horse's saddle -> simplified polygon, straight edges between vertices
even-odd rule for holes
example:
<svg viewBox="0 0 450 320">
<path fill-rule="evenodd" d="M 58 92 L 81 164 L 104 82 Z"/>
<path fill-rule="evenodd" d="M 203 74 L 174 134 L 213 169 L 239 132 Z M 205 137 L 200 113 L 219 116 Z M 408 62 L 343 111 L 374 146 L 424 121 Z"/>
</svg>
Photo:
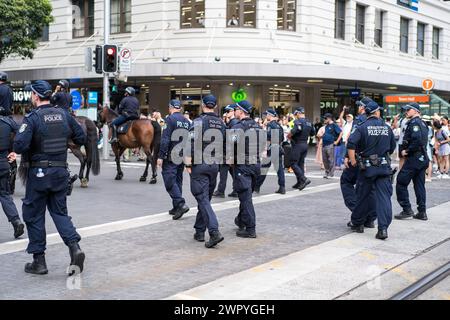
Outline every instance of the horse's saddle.
<svg viewBox="0 0 450 320">
<path fill-rule="evenodd" d="M 129 129 L 132 125 L 135 120 L 128 120 L 117 128 L 117 133 L 120 134 L 125 134 L 127 133 Z"/>
</svg>

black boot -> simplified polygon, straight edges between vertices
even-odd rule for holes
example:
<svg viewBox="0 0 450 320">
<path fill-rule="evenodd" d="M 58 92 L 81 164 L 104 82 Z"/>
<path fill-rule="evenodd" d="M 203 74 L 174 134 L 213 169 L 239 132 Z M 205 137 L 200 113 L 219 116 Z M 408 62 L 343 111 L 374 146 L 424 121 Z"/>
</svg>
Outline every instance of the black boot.
<svg viewBox="0 0 450 320">
<path fill-rule="evenodd" d="M 298 182 L 291 187 L 295 189 L 296 189 L 303 183 L 300 182 Z"/>
<path fill-rule="evenodd" d="M 185 213 L 189 211 L 189 207 L 185 204 L 183 204 L 183 205 L 177 208 L 174 212 L 174 214 L 172 218 L 173 220 L 177 220 L 181 218 Z"/>
<path fill-rule="evenodd" d="M 412 217 L 415 219 L 423 220 L 424 221 L 428 220 L 428 219 L 427 215 L 425 211 L 421 212 L 417 212 L 419 213 L 415 215 Z"/>
<path fill-rule="evenodd" d="M 384 240 L 389 237 L 388 236 L 387 229 L 381 229 L 380 231 L 379 229 L 375 237 L 378 239 L 383 240 Z"/>
<path fill-rule="evenodd" d="M 176 208 L 173 208 L 169 210 L 169 214 L 172 215 L 174 215 L 176 210 Z"/>
<path fill-rule="evenodd" d="M 205 241 L 205 237 L 204 232 L 196 231 L 195 235 L 194 233 L 194 238 L 196 241 L 203 242 Z"/>
<path fill-rule="evenodd" d="M 280 186 L 278 190 L 274 192 L 277 193 L 282 194 L 286 194 L 286 192 L 285 187 Z"/>
<path fill-rule="evenodd" d="M 243 224 L 240 220 L 238 216 L 236 216 L 234 220 L 235 225 L 240 229 L 240 230 L 245 229 L 245 224 Z"/>
<path fill-rule="evenodd" d="M 364 233 L 364 226 L 362 225 L 354 225 L 351 221 L 349 222 L 348 222 L 347 226 L 351 228 L 352 231 L 359 233 Z"/>
<path fill-rule="evenodd" d="M 225 198 L 225 194 L 220 192 L 217 190 L 213 193 L 213 197 Z"/>
<path fill-rule="evenodd" d="M 236 232 L 236 236 L 244 238 L 256 238 L 256 234 L 255 231 L 249 231 L 246 229 L 241 229 Z"/>
<path fill-rule="evenodd" d="M 111 136 L 111 140 L 108 142 L 113 143 L 117 142 L 117 127 L 114 125 L 113 125 L 109 128 L 111 128 L 111 132 L 112 132 Z"/>
<path fill-rule="evenodd" d="M 39 275 L 43 275 L 48 273 L 48 271 L 45 259 L 45 254 L 43 253 L 41 254 L 34 254 L 33 257 L 33 262 L 31 263 L 26 263 L 24 271 L 27 273 Z"/>
<path fill-rule="evenodd" d="M 20 221 L 22 220 L 18 219 L 10 223 L 13 225 L 14 231 L 14 236 L 16 239 L 23 235 L 24 233 L 24 224 Z"/>
<path fill-rule="evenodd" d="M 80 273 L 83 271 L 85 256 L 84 252 L 81 249 L 78 243 L 74 242 L 68 245 L 71 259 L 70 265 L 73 266 L 77 266 L 78 270 L 69 269 L 69 276 L 71 276 L 78 271 Z"/>
<path fill-rule="evenodd" d="M 400 220 L 413 217 L 414 213 L 411 208 L 407 209 L 403 209 L 403 211 L 401 213 L 394 216 L 395 219 L 400 219 Z"/>
<path fill-rule="evenodd" d="M 210 239 L 205 243 L 205 247 L 208 248 L 212 248 L 222 241 L 224 240 L 224 238 L 219 231 L 214 232 L 210 233 Z"/>
<path fill-rule="evenodd" d="M 260 186 L 255 186 L 254 191 L 255 193 L 259 194 L 260 192 Z"/>
<path fill-rule="evenodd" d="M 375 225 L 373 221 L 367 221 L 364 223 L 364 227 L 369 228 L 375 228 Z"/>
<path fill-rule="evenodd" d="M 300 185 L 298 188 L 300 191 L 304 189 L 305 187 L 311 183 L 311 181 L 310 180 L 306 178 L 304 182 L 301 184 Z"/>
</svg>

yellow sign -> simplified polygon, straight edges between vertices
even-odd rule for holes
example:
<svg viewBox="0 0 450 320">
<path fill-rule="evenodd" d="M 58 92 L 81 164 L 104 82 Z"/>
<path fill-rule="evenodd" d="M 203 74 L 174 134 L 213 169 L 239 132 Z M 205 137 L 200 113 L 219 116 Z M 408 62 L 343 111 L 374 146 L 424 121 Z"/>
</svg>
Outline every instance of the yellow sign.
<svg viewBox="0 0 450 320">
<path fill-rule="evenodd" d="M 422 87 L 424 91 L 431 91 L 434 87 L 434 83 L 433 79 L 429 78 L 427 78 L 422 81 Z"/>
</svg>

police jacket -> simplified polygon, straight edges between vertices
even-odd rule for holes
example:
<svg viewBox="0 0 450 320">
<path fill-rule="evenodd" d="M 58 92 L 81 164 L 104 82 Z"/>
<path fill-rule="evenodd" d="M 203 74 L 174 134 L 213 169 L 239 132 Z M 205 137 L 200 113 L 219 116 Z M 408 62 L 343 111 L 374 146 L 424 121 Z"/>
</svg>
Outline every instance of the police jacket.
<svg viewBox="0 0 450 320">
<path fill-rule="evenodd" d="M 160 159 L 170 159 L 170 155 L 173 148 L 183 141 L 187 141 L 187 138 L 189 134 L 190 123 L 180 112 L 176 112 L 170 115 L 165 119 L 166 125 L 165 129 L 163 131 L 161 141 L 160 149 L 158 157 Z M 180 138 L 176 141 L 172 141 L 172 134 L 176 131 L 176 135 Z"/>
<path fill-rule="evenodd" d="M 261 141 L 260 137 L 261 131 L 261 127 L 252 119 L 249 117 L 243 119 L 238 122 L 232 127 L 232 131 L 230 136 L 231 138 L 230 144 L 231 143 L 234 150 L 234 165 L 247 165 L 260 164 L 261 159 L 260 158 L 261 147 L 260 145 Z"/>
<path fill-rule="evenodd" d="M 419 117 L 414 117 L 408 122 L 403 139 L 401 147 L 401 150 L 406 150 L 409 157 L 416 155 L 425 155 L 427 154 L 426 150 L 428 141 L 428 128 L 424 121 Z"/>
<path fill-rule="evenodd" d="M 139 113 L 140 105 L 138 100 L 136 97 L 128 96 L 124 98 L 123 98 L 119 106 L 119 107 L 118 111 L 120 115 L 123 115 L 127 117 L 139 117 Z"/>
<path fill-rule="evenodd" d="M 267 125 L 267 141 L 271 144 L 281 145 L 284 140 L 284 131 L 283 129 L 276 120 L 271 120 Z M 276 133 L 276 137 L 271 136 Z"/>
<path fill-rule="evenodd" d="M 191 146 L 192 163 L 197 164 L 206 163 L 210 164 L 214 163 L 219 164 L 223 163 L 225 151 L 225 139 L 226 125 L 216 113 L 212 112 L 202 113 L 198 118 L 193 120 L 191 128 L 189 129 Z M 217 144 L 210 151 L 212 152 L 204 152 L 207 147 L 213 143 Z"/>
<path fill-rule="evenodd" d="M 227 124 L 226 123 L 227 129 L 231 129 L 234 125 L 238 123 L 240 121 L 236 118 L 232 118 Z"/>
<path fill-rule="evenodd" d="M 12 149 L 12 137 L 17 131 L 18 127 L 15 121 L 10 118 L 11 117 L 0 116 L 0 171 L 9 170 L 9 165 L 7 157 L 9 153 Z"/>
<path fill-rule="evenodd" d="M 59 91 L 61 92 L 57 92 L 52 98 L 52 101 L 51 101 L 53 105 L 61 108 L 68 111 L 71 107 L 72 109 L 73 100 L 72 95 L 71 97 L 70 93 Z"/>
<path fill-rule="evenodd" d="M 0 84 L 0 110 L 5 110 L 2 112 L 6 112 L 3 114 L 7 114 L 11 113 L 13 102 L 13 92 L 12 90 L 7 84 L 3 83 L 4 84 Z"/>
<path fill-rule="evenodd" d="M 306 118 L 295 119 L 293 128 L 291 130 L 291 141 L 292 141 L 297 144 L 298 143 L 306 143 L 308 140 L 308 138 L 315 135 L 315 129 L 311 122 L 310 123 Z"/>
<path fill-rule="evenodd" d="M 83 145 L 86 141 L 86 136 L 81 127 L 72 116 L 60 108 L 49 105 L 42 105 L 26 115 L 22 124 L 14 140 L 14 151 L 19 154 L 27 153 L 27 158 L 32 161 L 43 161 L 47 160 L 54 161 L 67 161 L 67 156 L 68 140 L 71 139 L 76 145 Z"/>
</svg>

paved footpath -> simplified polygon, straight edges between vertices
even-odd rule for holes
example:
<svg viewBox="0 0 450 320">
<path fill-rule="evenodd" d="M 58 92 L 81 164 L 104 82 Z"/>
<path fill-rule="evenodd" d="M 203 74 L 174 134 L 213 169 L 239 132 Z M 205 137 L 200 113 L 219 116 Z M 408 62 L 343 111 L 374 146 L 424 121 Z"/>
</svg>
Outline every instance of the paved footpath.
<svg viewBox="0 0 450 320">
<path fill-rule="evenodd" d="M 346 226 L 350 214 L 342 202 L 338 179 L 322 180 L 320 168 L 308 160 L 308 174 L 313 182 L 308 188 L 300 192 L 289 188 L 295 181 L 291 173 L 287 177 L 288 194 L 276 195 L 272 193 L 276 188 L 276 176 L 270 174 L 259 195 L 254 196 L 257 219 L 257 239 L 242 239 L 235 236 L 234 217 L 237 213 L 238 201 L 232 198 L 214 199 L 214 205 L 225 240 L 214 249 L 205 249 L 204 245 L 192 240 L 195 211 L 195 202 L 189 191 L 189 182 L 186 174 L 184 184 L 186 199 L 191 211 L 178 221 L 173 221 L 167 212 L 170 207 L 170 200 L 164 189 L 160 176 L 157 185 L 137 182 L 142 170 L 142 163 L 133 162 L 124 164 L 125 177 L 123 181 L 114 181 L 115 170 L 113 161 L 104 161 L 100 176 L 91 178 L 89 189 L 76 188 L 69 202 L 69 211 L 83 239 L 81 245 L 87 255 L 85 272 L 78 278 L 68 282 L 65 272 L 69 260 L 68 251 L 57 234 L 51 219 L 47 219 L 48 242 L 47 259 L 49 274 L 43 277 L 24 274 L 23 267 L 30 257 L 24 250 L 27 244 L 26 238 L 12 241 L 10 228 L 4 216 L 0 217 L 0 299 L 270 299 L 384 299 L 450 258 L 448 240 L 450 236 L 450 202 L 449 181 L 437 181 L 427 184 L 430 221 L 426 222 L 418 221 L 394 221 L 387 241 L 375 240 L 375 230 L 368 230 L 363 234 L 352 234 Z M 449 299 L 449 282 L 444 282 L 421 298 Z M 23 187 L 18 185 L 15 200 L 19 207 L 24 193 Z M 72 157 L 70 162 L 74 172 L 78 169 Z M 394 212 L 400 211 L 394 197 Z"/>
</svg>

